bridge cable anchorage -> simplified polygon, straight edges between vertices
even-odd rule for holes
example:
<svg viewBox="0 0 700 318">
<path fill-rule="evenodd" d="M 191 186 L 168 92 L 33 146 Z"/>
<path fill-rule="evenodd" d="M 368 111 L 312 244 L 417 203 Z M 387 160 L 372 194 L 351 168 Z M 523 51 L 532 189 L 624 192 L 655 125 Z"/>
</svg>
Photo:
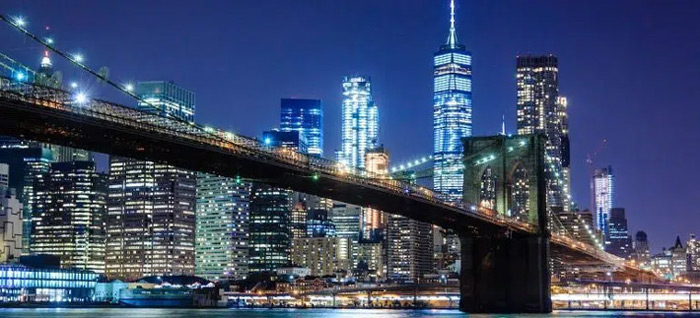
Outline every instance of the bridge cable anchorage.
<svg viewBox="0 0 700 318">
<path fill-rule="evenodd" d="M 161 110 L 150 102 L 137 95 L 122 85 L 118 84 L 96 71 L 92 69 L 83 63 L 81 58 L 77 58 L 63 52 L 47 41 L 42 39 L 23 27 L 24 23 L 20 24 L 7 17 L 3 14 L 0 14 L 0 19 L 13 28 L 63 58 L 69 61 L 73 65 L 87 72 L 91 75 L 104 82 L 121 92 L 141 103 L 145 104 L 158 114 L 163 114 L 166 116 L 159 116 L 178 121 L 194 126 L 221 141 L 229 141 L 214 133 L 208 131 L 198 125 L 179 118 Z"/>
</svg>

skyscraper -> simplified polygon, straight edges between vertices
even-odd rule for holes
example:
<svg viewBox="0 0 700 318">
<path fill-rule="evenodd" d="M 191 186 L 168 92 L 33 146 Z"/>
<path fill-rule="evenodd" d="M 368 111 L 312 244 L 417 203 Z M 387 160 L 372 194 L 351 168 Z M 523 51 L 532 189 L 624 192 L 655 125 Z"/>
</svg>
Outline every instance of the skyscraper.
<svg viewBox="0 0 700 318">
<path fill-rule="evenodd" d="M 301 99 L 283 98 L 281 102 L 280 130 L 285 131 L 299 131 L 307 143 L 308 150 L 308 154 L 320 157 L 323 155 L 323 112 L 321 100 L 311 99 Z"/>
<path fill-rule="evenodd" d="M 608 227 L 608 236 L 605 241 L 606 245 L 606 251 L 619 257 L 627 259 L 631 257 L 633 250 L 631 237 L 629 236 L 626 216 L 625 215 L 625 208 L 615 208 L 611 209 Z"/>
<path fill-rule="evenodd" d="M 378 109 L 373 100 L 372 94 L 371 83 L 369 77 L 345 77 L 343 81 L 342 122 L 342 140 L 341 149 L 337 154 L 337 160 L 348 167 L 365 168 L 365 153 L 370 149 L 377 147 L 378 129 Z"/>
<path fill-rule="evenodd" d="M 568 118 L 566 114 L 567 99 L 559 95 L 558 78 L 558 60 L 556 56 L 549 55 L 545 56 L 517 56 L 517 134 L 525 134 L 542 133 L 546 135 L 545 174 L 547 185 L 547 207 L 556 212 L 569 211 L 570 207 L 569 186 L 569 169 Z"/>
<path fill-rule="evenodd" d="M 350 240 L 351 250 L 351 257 L 353 268 L 357 266 L 358 248 L 358 244 L 360 239 L 362 207 L 347 204 L 339 202 L 334 202 L 330 215 L 331 222 L 335 225 L 336 237 L 347 238 Z"/>
<path fill-rule="evenodd" d="M 14 189 L 9 188 L 9 165 L 0 163 L 0 263 L 5 263 L 17 258 L 21 255 L 22 245 L 22 206 L 20 202 L 16 197 Z"/>
<path fill-rule="evenodd" d="M 647 235 L 644 231 L 638 231 L 635 235 L 634 249 L 635 253 L 635 258 L 638 264 L 648 264 L 650 260 L 651 255 Z"/>
<path fill-rule="evenodd" d="M 108 206 L 107 224 L 108 238 L 106 261 L 106 275 L 112 278 L 133 279 L 150 275 L 194 275 L 194 266 L 196 179 L 196 173 L 165 164 L 120 157 L 111 156 L 107 206 Z M 169 82 L 141 82 L 136 84 L 136 93 L 143 99 L 138 106 L 142 110 L 173 118 L 192 122 L 194 118 L 195 102 L 194 93 Z"/>
<path fill-rule="evenodd" d="M 362 208 L 362 239 L 370 241 L 378 241 L 384 239 L 387 220 L 387 215 L 380 210 L 369 208 Z M 382 145 L 381 147 L 369 150 L 366 154 L 366 170 L 379 178 L 388 178 L 389 155 Z"/>
<path fill-rule="evenodd" d="M 604 233 L 604 237 L 608 238 L 608 226 L 610 211 L 613 207 L 614 183 L 614 177 L 612 169 L 609 165 L 607 168 L 597 169 L 595 171 L 592 182 L 594 187 L 596 225 L 597 229 Z"/>
<path fill-rule="evenodd" d="M 32 237 L 31 252 L 35 254 L 52 254 L 60 257 L 62 267 L 71 267 L 89 270 L 99 273 L 105 273 L 105 230 L 104 226 L 105 202 L 104 176 L 97 173 L 95 169 L 95 163 L 90 161 L 69 161 L 71 162 L 51 163 L 50 172 L 39 174 L 35 177 L 33 189 L 33 210 L 31 233 Z"/>
<path fill-rule="evenodd" d="M 250 273 L 271 272 L 288 264 L 292 230 L 291 225 L 292 190 L 277 188 L 255 182 L 252 187 L 250 209 L 249 236 L 249 269 Z"/>
<path fill-rule="evenodd" d="M 433 119 L 434 141 L 434 169 L 433 186 L 435 190 L 449 195 L 450 199 L 457 201 L 463 200 L 463 165 L 462 161 L 463 153 L 462 138 L 472 135 L 472 83 L 471 54 L 457 39 L 455 21 L 455 7 L 454 0 L 451 0 L 450 26 L 447 40 L 434 55 L 434 112 Z"/>
<path fill-rule="evenodd" d="M 387 233 L 388 246 L 387 257 L 387 277 L 396 280 L 410 280 L 417 283 L 424 274 L 430 273 L 433 269 L 433 238 L 432 229 L 430 224 L 421 222 L 397 215 L 390 215 Z"/>
<path fill-rule="evenodd" d="M 250 183 L 240 181 L 233 178 L 227 178 L 205 173 L 198 173 L 197 184 L 195 263 L 195 275 L 210 280 L 236 280 L 245 279 L 248 275 L 248 234 L 250 190 Z"/>
</svg>

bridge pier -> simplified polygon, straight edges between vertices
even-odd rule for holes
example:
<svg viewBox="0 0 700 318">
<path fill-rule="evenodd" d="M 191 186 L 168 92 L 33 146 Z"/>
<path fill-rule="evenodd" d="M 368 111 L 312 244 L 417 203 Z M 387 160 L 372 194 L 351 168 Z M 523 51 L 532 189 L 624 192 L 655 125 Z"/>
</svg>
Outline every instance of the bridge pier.
<svg viewBox="0 0 700 318">
<path fill-rule="evenodd" d="M 460 279 L 460 310 L 469 313 L 548 313 L 552 311 L 550 292 L 550 271 L 548 259 L 549 243 L 546 238 L 538 235 L 517 235 L 513 234 L 512 238 L 506 235 L 488 236 L 460 235 L 462 261 Z"/>
</svg>

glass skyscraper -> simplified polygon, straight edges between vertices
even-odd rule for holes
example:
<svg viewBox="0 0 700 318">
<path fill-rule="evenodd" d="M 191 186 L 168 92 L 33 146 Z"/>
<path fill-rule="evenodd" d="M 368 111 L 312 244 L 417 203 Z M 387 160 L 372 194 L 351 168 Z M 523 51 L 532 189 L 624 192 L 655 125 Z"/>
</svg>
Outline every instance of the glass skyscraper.
<svg viewBox="0 0 700 318">
<path fill-rule="evenodd" d="M 337 160 L 343 164 L 349 167 L 365 168 L 365 154 L 368 150 L 376 148 L 378 135 L 378 109 L 373 100 L 370 77 L 345 77 L 343 81 L 342 122 L 342 140 L 341 149 L 337 154 Z"/>
<path fill-rule="evenodd" d="M 471 54 L 464 45 L 458 44 L 455 25 L 455 9 L 454 0 L 450 4 L 451 10 L 449 35 L 446 43 L 440 46 L 439 51 L 434 54 L 434 115 L 433 119 L 434 139 L 434 170 L 433 185 L 435 190 L 449 195 L 451 199 L 457 201 L 463 199 L 463 153 L 462 138 L 472 136 L 472 87 Z"/>
<path fill-rule="evenodd" d="M 108 238 L 106 258 L 106 273 L 108 277 L 131 280 L 150 275 L 193 275 L 195 264 L 195 215 L 196 193 L 196 173 L 166 164 L 114 156 L 110 156 L 110 168 L 107 204 L 107 226 Z M 138 108 L 145 111 L 193 122 L 195 107 L 194 93 L 169 82 L 141 82 L 136 84 L 136 92 L 144 101 L 139 102 Z"/>
<path fill-rule="evenodd" d="M 306 141 L 308 150 L 308 154 L 321 157 L 323 154 L 323 113 L 321 100 L 311 99 L 296 99 L 285 98 L 281 100 L 280 131 L 298 131 Z"/>
<path fill-rule="evenodd" d="M 610 216 L 610 212 L 613 208 L 614 182 L 614 177 L 611 166 L 606 167 L 608 168 L 596 169 L 592 181 L 594 189 L 595 211 L 595 218 L 596 216 L 595 224 L 596 228 L 604 233 L 607 240 L 608 236 L 608 224 Z"/>
</svg>

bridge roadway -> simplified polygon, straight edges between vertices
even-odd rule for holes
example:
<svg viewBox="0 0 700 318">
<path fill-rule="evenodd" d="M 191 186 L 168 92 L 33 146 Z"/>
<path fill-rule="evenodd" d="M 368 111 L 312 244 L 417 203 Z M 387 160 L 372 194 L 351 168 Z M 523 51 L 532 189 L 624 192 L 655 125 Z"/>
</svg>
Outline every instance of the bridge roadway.
<svg viewBox="0 0 700 318">
<path fill-rule="evenodd" d="M 222 176 L 247 178 L 273 185 L 356 205 L 365 206 L 433 224 L 462 233 L 493 231 L 527 234 L 536 233 L 538 229 L 534 226 L 467 203 L 453 203 L 443 199 L 442 195 L 426 188 L 343 166 L 334 161 L 307 156 L 281 148 L 268 147 L 254 139 L 219 130 L 156 115 L 129 107 L 99 100 L 78 101 L 71 92 L 17 81 L 0 76 L 0 134 L 145 160 L 164 162 L 187 169 L 217 174 Z M 550 237 L 552 251 L 565 254 L 562 258 L 574 263 L 589 264 L 600 263 L 625 267 L 623 260 L 585 243 L 576 241 L 566 236 L 554 234 Z"/>
</svg>

